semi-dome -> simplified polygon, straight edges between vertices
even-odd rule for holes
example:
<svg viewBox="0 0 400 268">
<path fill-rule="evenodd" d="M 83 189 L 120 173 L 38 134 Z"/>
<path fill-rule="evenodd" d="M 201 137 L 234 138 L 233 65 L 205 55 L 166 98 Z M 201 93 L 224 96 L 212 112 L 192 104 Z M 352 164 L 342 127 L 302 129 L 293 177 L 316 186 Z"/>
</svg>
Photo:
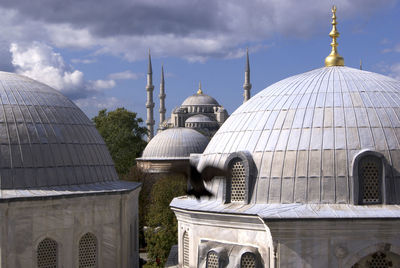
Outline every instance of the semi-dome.
<svg viewBox="0 0 400 268">
<path fill-rule="evenodd" d="M 218 122 L 205 115 L 201 114 L 197 114 L 188 118 L 185 122 L 186 123 L 214 123 L 218 125 Z"/>
<path fill-rule="evenodd" d="M 148 144 L 144 150 L 141 158 L 136 159 L 140 161 L 157 160 L 176 160 L 189 159 L 190 153 L 202 153 L 206 147 L 209 141 L 205 136 L 195 130 L 187 128 L 169 128 L 157 134 Z"/>
<path fill-rule="evenodd" d="M 249 196 L 249 202 L 264 203 L 357 203 L 360 198 L 368 198 L 368 194 L 374 195 L 375 188 L 383 193 L 377 197 L 382 203 L 400 203 L 400 181 L 398 177 L 400 173 L 400 81 L 379 74 L 346 67 L 333 66 L 318 69 L 285 79 L 266 88 L 239 107 L 220 128 L 210 142 L 201 157 L 198 169 L 211 165 L 222 167 L 229 166 L 229 161 L 235 158 L 244 160 L 243 169 L 237 172 L 244 178 L 255 177 L 250 185 L 254 190 L 246 192 Z M 379 165 L 383 166 L 383 183 L 372 186 L 362 197 L 357 187 L 362 184 L 357 176 L 363 171 L 364 184 L 368 183 L 368 172 L 379 172 Z M 369 156 L 380 161 L 370 160 L 370 169 L 361 170 L 360 158 L 365 156 Z M 217 195 L 222 195 L 224 191 L 219 191 Z M 216 179 L 214 183 L 223 183 Z"/>
<path fill-rule="evenodd" d="M 29 189 L 41 187 L 78 185 L 114 181 L 118 179 L 112 159 L 102 138 L 91 121 L 74 103 L 57 91 L 46 85 L 26 77 L 11 73 L 0 72 L 0 151 L 1 155 L 0 164 L 0 189 Z"/>
<path fill-rule="evenodd" d="M 182 106 L 219 106 L 219 103 L 212 97 L 206 94 L 200 93 L 202 94 L 195 94 L 186 98 L 182 104 Z"/>
</svg>

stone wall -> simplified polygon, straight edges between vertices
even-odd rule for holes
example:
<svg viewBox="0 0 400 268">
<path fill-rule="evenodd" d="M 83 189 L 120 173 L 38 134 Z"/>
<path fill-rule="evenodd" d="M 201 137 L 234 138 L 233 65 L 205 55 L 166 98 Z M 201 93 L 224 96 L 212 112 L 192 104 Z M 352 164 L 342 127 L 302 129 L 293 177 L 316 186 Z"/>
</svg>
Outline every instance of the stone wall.
<svg viewBox="0 0 400 268">
<path fill-rule="evenodd" d="M 88 231 L 97 237 L 97 257 L 98 267 L 138 267 L 138 208 L 137 201 L 140 187 L 129 193 L 120 193 L 49 199 L 31 199 L 20 201 L 4 202 L 0 204 L 1 248 L 1 267 L 36 267 L 36 252 L 37 246 L 43 239 L 48 238 L 55 240 L 58 246 L 58 266 L 65 268 L 78 267 L 78 247 L 80 238 Z"/>
</svg>

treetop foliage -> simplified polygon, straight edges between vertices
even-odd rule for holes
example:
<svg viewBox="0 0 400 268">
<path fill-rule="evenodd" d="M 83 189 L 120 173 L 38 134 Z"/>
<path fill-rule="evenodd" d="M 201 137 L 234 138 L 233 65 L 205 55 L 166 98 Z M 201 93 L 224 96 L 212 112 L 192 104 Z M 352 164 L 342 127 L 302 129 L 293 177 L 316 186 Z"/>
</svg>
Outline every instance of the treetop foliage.
<svg viewBox="0 0 400 268">
<path fill-rule="evenodd" d="M 137 114 L 133 112 L 129 111 L 124 108 L 117 108 L 116 110 L 107 112 L 106 108 L 100 111 L 93 119 L 96 127 L 106 144 L 113 160 L 117 171 L 120 176 L 127 174 L 132 166 L 135 164 L 135 158 L 139 157 L 147 144 L 143 139 L 147 133 L 147 129 L 139 125 L 144 121 L 140 118 L 137 118 Z"/>
</svg>

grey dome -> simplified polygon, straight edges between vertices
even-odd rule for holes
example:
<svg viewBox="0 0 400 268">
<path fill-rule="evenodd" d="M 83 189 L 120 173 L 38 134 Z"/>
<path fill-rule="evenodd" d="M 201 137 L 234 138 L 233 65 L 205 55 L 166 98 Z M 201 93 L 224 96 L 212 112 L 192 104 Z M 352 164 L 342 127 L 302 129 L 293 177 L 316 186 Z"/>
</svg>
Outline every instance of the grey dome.
<svg viewBox="0 0 400 268">
<path fill-rule="evenodd" d="M 209 141 L 205 136 L 198 132 L 192 129 L 186 128 L 169 128 L 157 134 L 148 144 L 144 150 L 142 157 L 137 160 L 156 160 L 189 159 L 190 153 L 202 153 L 206 147 Z"/>
<path fill-rule="evenodd" d="M 208 95 L 204 94 L 195 94 L 191 96 L 190 96 L 183 101 L 182 106 L 219 106 L 219 103 L 212 97 Z"/>
<path fill-rule="evenodd" d="M 400 201 L 400 102 L 400 81 L 378 74 L 346 67 L 329 67 L 315 70 L 288 78 L 267 87 L 242 105 L 230 116 L 213 137 L 202 155 L 198 166 L 199 170 L 208 165 L 223 167 L 231 154 L 244 151 L 248 153 L 254 162 L 255 170 L 255 187 L 251 202 L 262 203 L 351 203 L 353 196 L 353 162 L 356 156 L 366 150 L 376 152 L 383 156 L 390 170 L 386 169 L 386 178 L 395 203 Z M 213 189 L 219 189 L 215 184 Z"/>
<path fill-rule="evenodd" d="M 213 120 L 207 116 L 202 114 L 199 114 L 192 116 L 188 118 L 185 122 L 186 123 L 216 123 L 218 126 L 218 122 L 214 120 Z"/>
<path fill-rule="evenodd" d="M 114 181 L 118 179 L 112 160 L 105 144 L 92 122 L 74 103 L 57 91 L 48 86 L 23 76 L 10 73 L 0 72 L 0 94 L 1 98 L 0 109 L 0 174 L 1 180 L 0 189 L 29 189 L 41 187 L 75 185 Z"/>
</svg>

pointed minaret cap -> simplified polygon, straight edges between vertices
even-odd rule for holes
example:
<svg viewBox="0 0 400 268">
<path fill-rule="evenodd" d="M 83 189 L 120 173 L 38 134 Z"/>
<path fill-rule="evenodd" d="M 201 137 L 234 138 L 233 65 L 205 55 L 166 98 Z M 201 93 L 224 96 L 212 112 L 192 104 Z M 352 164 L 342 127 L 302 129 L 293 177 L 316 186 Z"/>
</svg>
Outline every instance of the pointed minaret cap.
<svg viewBox="0 0 400 268">
<path fill-rule="evenodd" d="M 149 47 L 148 54 L 148 74 L 152 74 L 152 69 L 151 56 L 150 49 Z"/>
<path fill-rule="evenodd" d="M 250 72 L 249 56 L 249 51 L 247 46 L 246 51 L 246 67 L 245 71 L 248 72 Z"/>
<path fill-rule="evenodd" d="M 197 92 L 197 94 L 200 94 L 198 95 L 203 94 L 203 92 L 201 88 L 201 82 L 199 82 L 199 88 Z"/>
<path fill-rule="evenodd" d="M 161 74 L 161 83 L 164 83 L 164 72 L 163 65 L 162 63 Z"/>
<path fill-rule="evenodd" d="M 329 35 L 332 39 L 331 47 L 332 47 L 331 53 L 326 57 L 325 62 L 325 67 L 338 66 L 344 66 L 344 58 L 337 53 L 337 48 L 338 44 L 336 40 L 340 35 L 336 28 L 337 23 L 336 20 L 336 6 L 332 6 L 332 29 Z"/>
</svg>

